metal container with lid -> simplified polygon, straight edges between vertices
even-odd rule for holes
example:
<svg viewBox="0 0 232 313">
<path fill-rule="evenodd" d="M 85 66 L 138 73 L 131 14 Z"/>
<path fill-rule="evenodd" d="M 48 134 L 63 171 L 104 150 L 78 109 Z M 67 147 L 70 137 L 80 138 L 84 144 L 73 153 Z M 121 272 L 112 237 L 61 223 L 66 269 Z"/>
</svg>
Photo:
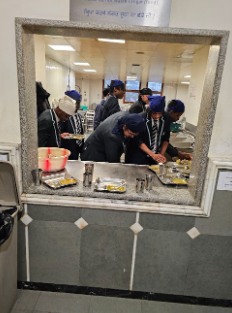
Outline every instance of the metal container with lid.
<svg viewBox="0 0 232 313">
<path fill-rule="evenodd" d="M 13 306 L 16 298 L 17 286 L 17 219 L 20 202 L 16 178 L 14 168 L 10 162 L 0 161 L 0 215 L 1 219 L 0 226 L 0 274 L 1 280 L 5 282 L 5 284 L 0 284 L 0 301 L 1 313 L 9 313 Z"/>
</svg>

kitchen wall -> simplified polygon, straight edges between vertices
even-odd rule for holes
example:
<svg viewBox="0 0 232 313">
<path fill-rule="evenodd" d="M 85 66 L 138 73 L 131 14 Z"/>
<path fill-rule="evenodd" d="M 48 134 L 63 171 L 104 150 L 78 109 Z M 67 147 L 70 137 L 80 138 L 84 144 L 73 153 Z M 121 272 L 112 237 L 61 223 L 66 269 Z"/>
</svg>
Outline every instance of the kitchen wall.
<svg viewBox="0 0 232 313">
<path fill-rule="evenodd" d="M 214 195 L 211 218 L 200 218 L 153 214 L 141 214 L 138 221 L 145 229 L 138 235 L 133 290 L 189 295 L 205 297 L 231 299 L 232 260 L 231 249 L 232 242 L 231 223 L 231 191 L 216 191 Z M 28 212 L 33 219 L 29 226 L 30 272 L 32 281 L 74 284 L 80 284 L 110 288 L 128 289 L 130 285 L 133 243 L 135 236 L 129 227 L 136 221 L 136 213 L 106 211 L 102 210 L 85 210 L 81 208 L 43 207 L 32 205 Z M 48 19 L 69 20 L 69 0 L 42 0 L 38 1 L 26 0 L 9 0 L 0 2 L 0 16 L 1 20 L 0 39 L 5 46 L 1 50 L 0 69 L 1 92 L 0 109 L 0 142 L 16 143 L 20 142 L 20 127 L 19 123 L 17 73 L 16 65 L 14 16 Z M 232 4 L 230 0 L 190 0 L 173 0 L 170 18 L 170 27 L 232 30 L 231 14 Z M 232 156 L 232 132 L 231 123 L 232 109 L 230 98 L 232 75 L 232 40 L 230 36 L 216 114 L 209 154 L 211 156 Z M 25 258 L 25 224 L 20 220 L 19 255 L 19 280 L 27 280 Z M 89 223 L 89 226 L 81 231 L 74 223 L 81 216 Z M 187 232 L 195 226 L 201 234 L 197 238 L 191 239 Z"/>
<path fill-rule="evenodd" d="M 15 26 L 14 21 L 15 17 L 26 17 L 59 20 L 69 20 L 69 0 L 45 0 L 37 1 L 21 0 L 20 2 L 16 0 L 0 1 L 0 18 L 1 22 L 0 35 L 0 40 L 5 47 L 1 49 L 0 68 L 1 95 L 0 106 L 0 117 L 1 121 L 0 126 L 0 142 L 15 143 L 21 143 L 20 134 L 19 111 L 18 88 L 16 60 L 15 35 Z M 7 133 L 5 130 L 7 127 Z"/>
<path fill-rule="evenodd" d="M 170 17 L 170 22 L 169 26 L 172 27 L 207 29 L 227 30 L 232 31 L 232 24 L 230 11 L 232 7 L 232 4 L 230 0 L 224 0 L 220 1 L 214 0 L 213 1 L 209 0 L 202 1 L 200 0 L 192 1 L 190 6 L 190 1 L 180 0 L 172 0 L 172 7 Z M 232 156 L 232 129 L 230 126 L 230 117 L 232 113 L 232 107 L 230 104 L 231 100 L 230 93 L 230 82 L 232 78 L 232 74 L 231 70 L 232 66 L 232 39 L 230 35 L 227 52 L 220 91 L 214 125 L 211 141 L 209 152 L 210 156 Z"/>
<path fill-rule="evenodd" d="M 217 190 L 214 195 L 211 218 L 197 218 L 199 217 L 128 212 L 70 207 L 65 207 L 37 205 L 27 205 L 28 215 L 19 222 L 18 280 L 23 281 L 30 280 L 34 283 L 47 283 L 61 285 L 86 286 L 90 289 L 96 287 L 147 292 L 148 297 L 152 293 L 181 296 L 190 296 L 202 298 L 221 299 L 231 299 L 232 291 L 232 248 L 232 231 L 231 226 L 232 212 L 231 208 L 232 196 L 231 191 L 221 191 Z M 29 242 L 24 236 L 28 233 Z M 116 295 L 118 291 L 110 291 Z M 106 294 L 110 294 L 109 289 Z"/>
</svg>

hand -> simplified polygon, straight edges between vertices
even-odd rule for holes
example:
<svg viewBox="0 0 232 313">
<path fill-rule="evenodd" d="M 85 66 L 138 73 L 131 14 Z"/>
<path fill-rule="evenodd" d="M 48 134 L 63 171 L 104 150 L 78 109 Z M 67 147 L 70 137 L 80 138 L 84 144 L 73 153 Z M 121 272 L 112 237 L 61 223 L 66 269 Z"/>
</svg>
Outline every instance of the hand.
<svg viewBox="0 0 232 313">
<path fill-rule="evenodd" d="M 64 139 L 70 135 L 69 133 L 65 132 L 63 133 L 62 134 L 61 132 L 60 137 Z"/>
<path fill-rule="evenodd" d="M 178 150 L 178 155 L 180 159 L 183 159 L 192 160 L 192 154 L 190 153 L 179 151 Z"/>
<path fill-rule="evenodd" d="M 152 159 L 156 161 L 158 163 L 166 163 L 167 160 L 166 157 L 165 157 L 161 154 L 155 154 L 151 155 Z"/>
</svg>

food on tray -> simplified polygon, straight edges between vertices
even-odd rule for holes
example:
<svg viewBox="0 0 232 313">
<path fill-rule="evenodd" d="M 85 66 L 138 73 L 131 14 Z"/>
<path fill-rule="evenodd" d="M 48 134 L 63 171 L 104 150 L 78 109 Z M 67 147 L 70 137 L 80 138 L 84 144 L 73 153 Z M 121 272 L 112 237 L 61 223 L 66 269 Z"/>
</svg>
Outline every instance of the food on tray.
<svg viewBox="0 0 232 313">
<path fill-rule="evenodd" d="M 192 160 L 182 159 L 184 160 L 178 159 L 177 158 L 176 163 L 179 165 L 186 165 L 190 167 L 192 163 Z"/>
<path fill-rule="evenodd" d="M 81 134 L 70 134 L 72 133 L 68 134 L 62 137 L 65 139 L 72 139 L 81 140 L 85 138 L 85 136 Z"/>
<path fill-rule="evenodd" d="M 108 177 L 102 178 L 98 177 L 95 182 L 95 189 L 96 191 L 100 191 L 117 192 L 122 193 L 126 191 L 126 182 L 124 179 L 116 178 L 112 178 Z"/>
<path fill-rule="evenodd" d="M 114 185 L 106 185 L 106 189 L 109 191 L 116 191 L 125 192 L 126 190 L 126 189 L 125 185 L 120 185 L 122 186 L 118 185 L 120 186 Z"/>
<path fill-rule="evenodd" d="M 65 185 L 75 184 L 77 181 L 76 179 L 72 178 L 66 178 L 62 179 L 59 181 L 60 185 L 64 186 Z"/>
<path fill-rule="evenodd" d="M 186 185 L 187 183 L 187 181 L 185 179 L 177 177 L 172 178 L 170 179 L 171 183 L 176 184 Z"/>
<path fill-rule="evenodd" d="M 151 171 L 159 172 L 159 165 L 152 165 L 148 167 L 150 168 L 149 169 L 153 170 Z"/>
<path fill-rule="evenodd" d="M 69 177 L 61 176 L 62 177 L 57 177 L 46 179 L 46 176 L 43 180 L 43 183 L 49 187 L 53 189 L 57 189 L 69 186 L 73 186 L 73 185 L 77 184 L 78 181 L 74 178 L 73 177 Z"/>
</svg>

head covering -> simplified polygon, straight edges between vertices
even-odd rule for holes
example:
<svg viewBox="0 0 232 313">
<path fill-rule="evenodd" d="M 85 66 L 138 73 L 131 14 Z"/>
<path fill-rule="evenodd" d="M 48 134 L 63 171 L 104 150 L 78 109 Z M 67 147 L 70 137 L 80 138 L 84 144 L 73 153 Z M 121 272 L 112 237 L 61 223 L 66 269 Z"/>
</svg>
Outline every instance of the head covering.
<svg viewBox="0 0 232 313">
<path fill-rule="evenodd" d="M 149 88 L 142 88 L 139 92 L 140 95 L 148 95 L 152 96 L 152 90 Z"/>
<path fill-rule="evenodd" d="M 145 121 L 143 117 L 136 113 L 128 113 L 120 119 L 118 123 L 123 126 L 124 125 L 126 125 L 128 129 L 135 133 L 139 133 L 144 131 L 146 126 L 145 125 Z"/>
<path fill-rule="evenodd" d="M 60 100 L 59 98 L 58 104 L 58 107 L 64 112 L 70 115 L 74 115 L 76 110 L 76 105 L 75 101 L 71 98 L 68 96 L 67 95 L 63 96 Z"/>
<path fill-rule="evenodd" d="M 110 87 L 110 89 L 113 89 L 115 87 L 119 87 L 123 89 L 125 89 L 125 84 L 120 80 L 111 80 Z"/>
<path fill-rule="evenodd" d="M 66 95 L 70 97 L 76 101 L 81 101 L 82 96 L 79 94 L 81 93 L 79 93 L 75 90 L 69 90 L 71 91 L 66 91 L 65 94 Z"/>
<path fill-rule="evenodd" d="M 185 109 L 185 106 L 183 102 L 179 100 L 178 100 L 174 99 L 176 100 L 171 100 L 168 105 L 167 107 L 167 111 L 169 112 L 171 111 L 180 113 L 184 113 Z"/>
<path fill-rule="evenodd" d="M 110 88 L 104 88 L 103 93 L 104 98 L 105 97 L 109 94 L 110 90 Z"/>
<path fill-rule="evenodd" d="M 165 96 L 150 96 L 148 97 L 149 101 L 149 107 L 152 112 L 163 112 L 165 107 Z"/>
</svg>

